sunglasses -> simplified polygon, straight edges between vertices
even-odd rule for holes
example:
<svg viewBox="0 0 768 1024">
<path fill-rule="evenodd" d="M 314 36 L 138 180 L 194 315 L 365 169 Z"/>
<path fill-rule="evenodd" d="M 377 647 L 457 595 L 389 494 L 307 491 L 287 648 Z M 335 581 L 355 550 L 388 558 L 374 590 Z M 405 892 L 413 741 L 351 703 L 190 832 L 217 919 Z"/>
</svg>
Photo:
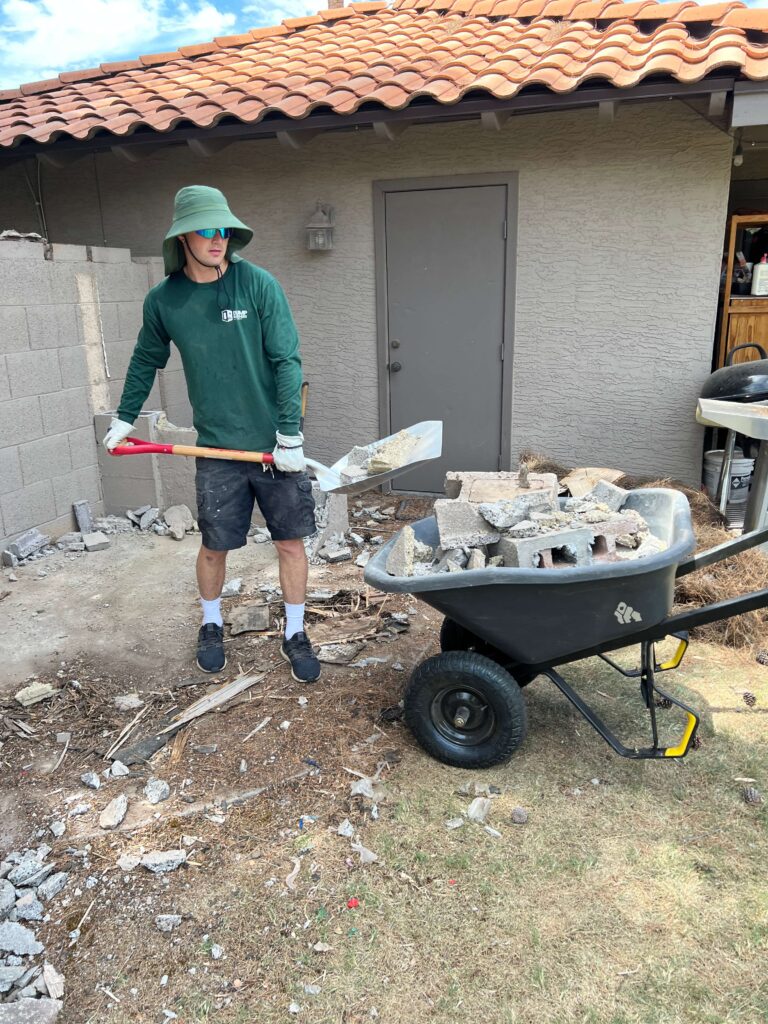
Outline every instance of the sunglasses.
<svg viewBox="0 0 768 1024">
<path fill-rule="evenodd" d="M 229 239 L 232 235 L 233 229 L 229 228 L 215 228 L 211 229 L 206 229 L 196 230 L 194 233 L 206 239 L 213 239 L 218 232 L 222 239 Z"/>
</svg>

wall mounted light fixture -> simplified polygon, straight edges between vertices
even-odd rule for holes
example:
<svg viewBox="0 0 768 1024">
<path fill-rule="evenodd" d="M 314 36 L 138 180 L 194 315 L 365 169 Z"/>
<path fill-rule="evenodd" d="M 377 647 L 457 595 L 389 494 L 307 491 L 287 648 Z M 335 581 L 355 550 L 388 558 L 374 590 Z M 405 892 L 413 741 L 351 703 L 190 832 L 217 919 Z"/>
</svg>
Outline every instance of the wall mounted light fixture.
<svg viewBox="0 0 768 1024">
<path fill-rule="evenodd" d="M 307 249 L 311 251 L 327 251 L 333 249 L 333 239 L 334 223 L 333 208 L 327 204 L 317 202 L 315 211 L 312 217 L 306 225 Z"/>
</svg>

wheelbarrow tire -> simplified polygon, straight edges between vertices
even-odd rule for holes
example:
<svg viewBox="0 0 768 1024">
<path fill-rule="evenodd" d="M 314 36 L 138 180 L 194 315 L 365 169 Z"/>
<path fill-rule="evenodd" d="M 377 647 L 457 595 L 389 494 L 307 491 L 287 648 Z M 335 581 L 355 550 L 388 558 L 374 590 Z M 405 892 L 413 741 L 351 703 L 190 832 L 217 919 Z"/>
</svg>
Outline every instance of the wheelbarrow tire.
<svg viewBox="0 0 768 1024">
<path fill-rule="evenodd" d="M 425 660 L 413 672 L 404 697 L 404 718 L 419 744 L 432 756 L 446 764 L 466 768 L 485 768 L 507 761 L 524 740 L 527 730 L 526 708 L 520 688 L 511 674 L 491 659 L 475 652 L 449 651 Z"/>
</svg>

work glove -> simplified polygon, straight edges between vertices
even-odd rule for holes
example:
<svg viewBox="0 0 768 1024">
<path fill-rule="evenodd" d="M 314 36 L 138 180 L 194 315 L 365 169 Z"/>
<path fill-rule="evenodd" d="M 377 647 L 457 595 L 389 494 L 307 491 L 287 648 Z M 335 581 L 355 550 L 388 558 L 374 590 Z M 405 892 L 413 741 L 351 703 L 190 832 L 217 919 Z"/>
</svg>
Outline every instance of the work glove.
<svg viewBox="0 0 768 1024">
<path fill-rule="evenodd" d="M 103 446 L 110 451 L 114 448 L 122 443 L 134 430 L 134 425 L 113 417 L 111 420 L 109 428 L 103 439 Z"/>
<path fill-rule="evenodd" d="M 302 433 L 295 435 L 284 435 L 277 431 L 276 436 L 277 444 L 273 451 L 274 465 L 276 469 L 286 472 L 298 473 L 306 470 L 306 462 L 303 450 L 303 444 L 304 438 Z"/>
</svg>

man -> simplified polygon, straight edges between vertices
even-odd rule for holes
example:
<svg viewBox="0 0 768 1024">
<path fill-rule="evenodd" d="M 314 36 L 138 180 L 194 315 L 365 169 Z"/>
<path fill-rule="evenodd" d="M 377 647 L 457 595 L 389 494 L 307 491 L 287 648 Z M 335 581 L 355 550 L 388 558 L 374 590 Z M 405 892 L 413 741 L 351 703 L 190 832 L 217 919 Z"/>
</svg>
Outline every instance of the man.
<svg viewBox="0 0 768 1024">
<path fill-rule="evenodd" d="M 196 459 L 196 488 L 202 544 L 196 564 L 203 618 L 198 637 L 197 664 L 205 672 L 218 673 L 226 665 L 220 597 L 225 578 L 227 551 L 246 545 L 255 498 L 278 551 L 280 580 L 285 603 L 286 625 L 281 651 L 297 681 L 311 683 L 320 677 L 320 665 L 304 630 L 304 610 L 308 565 L 302 538 L 315 531 L 314 506 L 300 431 L 302 373 L 297 331 L 282 287 L 269 273 L 236 255 L 252 238 L 253 232 L 232 214 L 221 191 L 203 185 L 182 188 L 175 197 L 173 222 L 162 247 L 166 278 L 149 292 L 144 302 L 143 325 L 128 369 L 120 405 L 103 442 L 110 450 L 126 439 L 152 387 L 156 372 L 167 364 L 172 339 L 181 355 L 199 445 L 253 451 L 273 451 L 275 466 L 215 459 Z"/>
</svg>

